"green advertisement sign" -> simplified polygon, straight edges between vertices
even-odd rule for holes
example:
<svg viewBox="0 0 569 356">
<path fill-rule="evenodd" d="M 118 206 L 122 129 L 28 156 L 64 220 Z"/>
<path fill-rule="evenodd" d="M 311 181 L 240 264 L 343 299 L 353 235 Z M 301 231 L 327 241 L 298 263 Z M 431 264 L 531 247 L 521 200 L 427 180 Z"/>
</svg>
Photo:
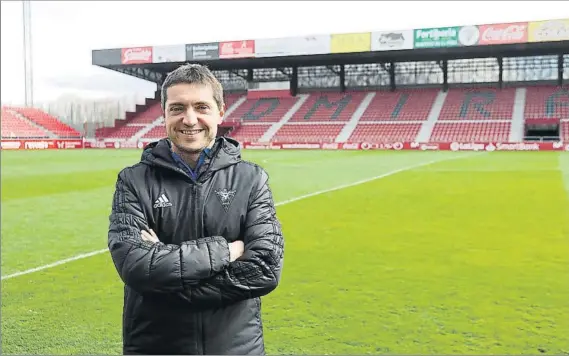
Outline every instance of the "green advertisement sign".
<svg viewBox="0 0 569 356">
<path fill-rule="evenodd" d="M 459 46 L 459 32 L 461 27 L 444 27 L 440 28 L 436 28 L 414 29 L 414 48 L 433 48 L 454 47 Z"/>
</svg>

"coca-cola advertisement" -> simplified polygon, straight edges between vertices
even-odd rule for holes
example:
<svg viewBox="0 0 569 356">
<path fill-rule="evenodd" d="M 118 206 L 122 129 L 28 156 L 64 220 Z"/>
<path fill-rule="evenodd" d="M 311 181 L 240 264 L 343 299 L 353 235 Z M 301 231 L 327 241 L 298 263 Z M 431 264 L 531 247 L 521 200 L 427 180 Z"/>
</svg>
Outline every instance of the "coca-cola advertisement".
<svg viewBox="0 0 569 356">
<path fill-rule="evenodd" d="M 121 53 L 121 64 L 139 64 L 152 63 L 153 53 L 153 47 L 135 47 L 133 48 L 122 48 Z"/>
<path fill-rule="evenodd" d="M 526 43 L 528 40 L 528 22 L 520 22 L 516 23 L 479 25 L 480 35 L 478 45 L 496 45 L 503 44 Z"/>
</svg>

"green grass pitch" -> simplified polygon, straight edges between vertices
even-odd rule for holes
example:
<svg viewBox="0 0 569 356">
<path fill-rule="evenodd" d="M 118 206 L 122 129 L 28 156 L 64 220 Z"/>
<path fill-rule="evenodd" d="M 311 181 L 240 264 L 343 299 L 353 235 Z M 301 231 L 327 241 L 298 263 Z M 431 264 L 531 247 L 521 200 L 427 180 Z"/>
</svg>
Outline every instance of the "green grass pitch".
<svg viewBox="0 0 569 356">
<path fill-rule="evenodd" d="M 270 174 L 275 200 L 279 202 L 379 176 L 384 177 L 283 204 L 277 207 L 286 238 L 285 268 L 280 288 L 262 300 L 267 353 L 279 354 L 569 354 L 569 154 L 557 152 L 503 152 L 481 153 L 433 152 L 262 151 L 245 151 L 243 156 L 264 166 Z M 3 278 L 12 274 L 106 248 L 108 217 L 116 175 L 120 169 L 139 160 L 140 150 L 71 150 L 67 151 L 2 152 L 1 271 Z M 2 353 L 7 354 L 121 354 L 122 284 L 106 252 L 1 281 Z"/>
</svg>

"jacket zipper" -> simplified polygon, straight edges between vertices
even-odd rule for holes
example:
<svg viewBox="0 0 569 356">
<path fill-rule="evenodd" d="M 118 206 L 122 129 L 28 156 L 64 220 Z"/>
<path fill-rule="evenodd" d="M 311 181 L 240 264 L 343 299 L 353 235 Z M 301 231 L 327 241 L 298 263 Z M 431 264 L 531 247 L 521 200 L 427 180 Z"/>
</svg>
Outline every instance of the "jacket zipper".
<svg viewBox="0 0 569 356">
<path fill-rule="evenodd" d="M 180 168 L 162 164 L 157 164 L 165 168 L 173 170 L 180 173 L 191 181 L 190 198 L 190 202 L 192 202 L 193 227 L 192 231 L 195 239 L 200 238 L 200 224 L 198 216 L 198 204 L 199 206 L 197 187 L 198 181 L 201 177 L 196 177 L 196 179 L 187 174 L 184 170 Z M 198 312 L 196 315 L 196 321 L 198 329 L 198 334 L 199 336 L 196 341 L 198 354 L 205 354 L 205 337 L 203 325 L 203 319 L 201 313 Z"/>
<path fill-rule="evenodd" d="M 198 240 L 201 236 L 200 237 L 199 227 L 200 223 L 198 213 L 199 198 L 197 184 L 193 183 L 191 187 L 191 197 L 193 221 L 193 230 L 194 238 Z"/>
<path fill-rule="evenodd" d="M 200 203 L 199 198 L 197 183 L 192 183 L 191 188 L 190 201 L 192 205 L 192 226 L 193 224 L 192 233 L 194 238 L 197 239 L 201 238 L 200 229 L 200 221 L 198 213 L 199 211 L 198 207 Z M 198 354 L 205 354 L 205 339 L 203 321 L 202 315 L 199 311 L 196 315 L 196 320 L 198 327 L 197 333 L 198 333 L 197 341 L 198 347 Z"/>
</svg>

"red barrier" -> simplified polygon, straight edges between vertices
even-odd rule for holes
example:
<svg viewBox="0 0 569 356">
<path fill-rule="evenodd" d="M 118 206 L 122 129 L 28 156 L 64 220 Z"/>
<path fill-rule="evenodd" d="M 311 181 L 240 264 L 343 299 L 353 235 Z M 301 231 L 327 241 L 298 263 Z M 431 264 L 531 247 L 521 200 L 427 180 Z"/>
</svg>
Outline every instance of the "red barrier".
<svg viewBox="0 0 569 356">
<path fill-rule="evenodd" d="M 93 149 L 97 148 L 118 149 L 126 148 L 129 149 L 140 149 L 144 148 L 146 144 L 140 141 L 133 142 L 117 141 L 105 141 L 89 140 L 85 142 L 85 148 L 89 148 Z"/>
<path fill-rule="evenodd" d="M 118 149 L 122 148 L 141 149 L 144 147 L 144 143 L 139 141 L 135 142 L 104 141 L 76 139 L 24 139 L 18 140 L 9 139 L 5 140 L 1 140 L 0 144 L 1 150 L 35 150 L 58 149 L 70 149 L 93 148 L 97 148 Z"/>
<path fill-rule="evenodd" d="M 34 150 L 57 149 L 74 149 L 83 148 L 83 139 L 30 139 L 14 140 L 10 139 L 6 140 L 2 139 L 0 143 L 1 150 Z"/>
<path fill-rule="evenodd" d="M 491 142 L 478 142 L 464 143 L 452 142 L 430 143 L 407 142 L 377 143 L 366 142 L 358 143 L 317 143 L 283 142 L 257 143 L 245 142 L 241 144 L 244 149 L 278 150 L 282 149 L 286 150 L 295 149 L 313 150 L 317 149 L 328 150 L 392 150 L 396 151 L 405 150 L 432 151 L 485 151 L 489 152 L 498 151 L 569 151 L 569 145 L 562 142 L 525 142 L 513 143 Z M 98 148 L 117 149 L 125 148 L 130 149 L 142 149 L 148 144 L 141 141 L 134 142 L 102 141 L 76 139 L 72 140 L 64 139 L 41 139 L 15 140 L 9 139 L 0 141 L 2 150 L 35 150 L 58 149 Z"/>
<path fill-rule="evenodd" d="M 406 142 L 380 143 L 361 142 L 363 143 L 283 143 L 279 142 L 263 143 L 258 143 L 244 142 L 242 145 L 244 149 L 312 149 L 335 150 L 393 150 L 397 151 L 404 150 L 435 151 L 485 151 L 489 152 L 498 151 L 569 151 L 569 145 L 562 142 L 523 142 L 517 143 L 483 142 L 462 143 L 454 142 L 430 143 Z"/>
</svg>

